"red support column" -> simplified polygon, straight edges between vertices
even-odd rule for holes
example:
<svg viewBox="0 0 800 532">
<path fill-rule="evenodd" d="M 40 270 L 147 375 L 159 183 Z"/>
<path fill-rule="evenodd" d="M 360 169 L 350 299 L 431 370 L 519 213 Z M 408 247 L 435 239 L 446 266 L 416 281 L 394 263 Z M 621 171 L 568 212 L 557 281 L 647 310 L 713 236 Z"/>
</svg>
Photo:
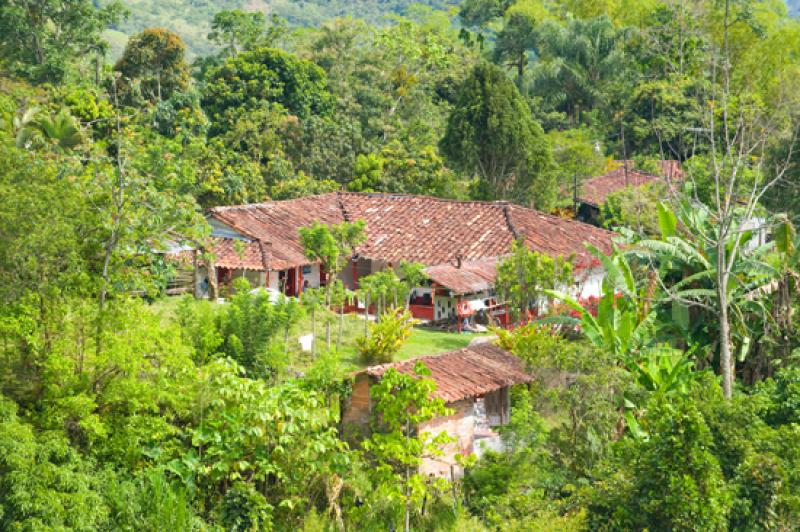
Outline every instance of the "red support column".
<svg viewBox="0 0 800 532">
<path fill-rule="evenodd" d="M 457 299 L 456 309 L 457 325 L 457 330 L 459 334 L 462 332 L 462 322 L 460 312 L 461 299 L 460 295 Z"/>
<path fill-rule="evenodd" d="M 302 294 L 303 280 L 303 273 L 302 271 L 303 267 L 298 265 L 297 270 L 297 287 L 296 292 L 298 295 Z"/>
</svg>

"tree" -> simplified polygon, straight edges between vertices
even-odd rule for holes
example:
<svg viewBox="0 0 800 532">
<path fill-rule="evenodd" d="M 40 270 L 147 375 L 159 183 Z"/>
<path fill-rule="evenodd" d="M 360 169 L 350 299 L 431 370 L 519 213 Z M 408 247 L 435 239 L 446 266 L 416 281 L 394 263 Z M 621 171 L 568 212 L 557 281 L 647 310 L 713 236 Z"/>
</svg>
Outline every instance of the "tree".
<svg viewBox="0 0 800 532">
<path fill-rule="evenodd" d="M 500 262 L 497 267 L 497 276 L 496 285 L 498 291 L 506 301 L 512 305 L 522 323 L 527 323 L 530 310 L 534 307 L 540 311 L 542 304 L 541 298 L 545 295 L 545 290 L 555 290 L 564 285 L 569 285 L 572 278 L 572 266 L 571 262 L 560 257 L 553 259 L 547 255 L 529 250 L 525 243 L 517 239 L 512 245 L 511 255 Z"/>
<path fill-rule="evenodd" d="M 84 139 L 79 125 L 66 109 L 62 109 L 59 113 L 52 117 L 42 116 L 38 109 L 34 107 L 27 110 L 18 122 L 19 127 L 16 138 L 16 145 L 20 148 L 29 148 L 36 144 L 40 144 L 58 150 L 69 150 L 75 148 L 83 143 Z"/>
<path fill-rule="evenodd" d="M 553 157 L 555 162 L 556 182 L 558 189 L 562 191 L 558 204 L 562 205 L 568 203 L 572 208 L 574 197 L 574 188 L 576 181 L 579 186 L 585 179 L 602 174 L 607 162 L 606 158 L 599 147 L 598 139 L 600 135 L 587 128 L 575 128 L 563 130 L 554 129 L 547 132 L 553 151 Z"/>
<path fill-rule="evenodd" d="M 219 316 L 217 327 L 222 340 L 221 351 L 247 370 L 248 374 L 267 380 L 277 380 L 287 365 L 286 353 L 281 349 L 285 347 L 281 333 L 295 325 L 299 317 L 294 299 L 282 298 L 277 302 L 272 300 L 266 291 L 260 290 L 255 294 L 250 294 L 250 286 L 246 279 L 237 279 L 234 285 L 235 293 L 231 298 L 230 303 Z"/>
<path fill-rule="evenodd" d="M 725 398 L 731 398 L 735 374 L 731 324 L 734 301 L 730 297 L 730 291 L 735 282 L 736 271 L 750 234 L 741 224 L 754 220 L 762 198 L 783 179 L 791 159 L 791 153 L 768 173 L 764 169 L 767 148 L 787 131 L 786 124 L 793 114 L 794 103 L 779 99 L 774 107 L 765 104 L 758 96 L 734 83 L 734 69 L 739 32 L 736 26 L 746 19 L 738 6 L 726 0 L 722 7 L 720 40 L 714 44 L 710 74 L 718 82 L 707 96 L 700 136 L 708 155 L 711 198 L 708 211 L 714 231 L 703 233 L 704 245 L 713 250 L 714 291 L 719 323 L 718 335 L 719 355 Z M 785 83 L 784 77 L 779 77 L 779 83 Z M 790 125 L 791 136 L 797 136 Z"/>
<path fill-rule="evenodd" d="M 531 116 L 530 110 L 514 85 L 499 67 L 483 62 L 474 68 L 460 90 L 458 99 L 449 118 L 445 134 L 439 146 L 448 161 L 455 169 L 478 178 L 478 197 L 490 199 L 512 199 L 521 203 L 530 203 L 541 209 L 549 208 L 555 197 L 551 149 L 542 128 Z"/>
<path fill-rule="evenodd" d="M 384 189 L 383 182 L 383 172 L 384 160 L 379 156 L 372 154 L 361 154 L 357 157 L 353 171 L 353 178 L 347 185 L 347 190 L 358 192 L 373 192 Z"/>
<path fill-rule="evenodd" d="M 481 27 L 502 16 L 513 2 L 510 0 L 465 0 L 461 5 L 459 12 L 459 18 L 467 27 Z"/>
<path fill-rule="evenodd" d="M 367 307 L 368 308 L 370 299 L 375 305 L 377 310 L 376 318 L 379 322 L 384 314 L 384 310 L 388 308 L 391 301 L 396 307 L 398 302 L 402 299 L 406 286 L 392 268 L 386 269 L 369 275 L 359 279 L 359 283 L 362 293 L 365 297 Z"/>
<path fill-rule="evenodd" d="M 608 16 L 588 20 L 572 19 L 565 28 L 553 21 L 543 23 L 538 31 L 541 56 L 531 74 L 533 78 L 532 94 L 541 97 L 546 106 L 564 112 L 572 124 L 581 121 L 582 114 L 603 105 L 609 94 L 610 83 L 621 77 L 627 66 L 622 46 L 625 35 L 624 31 L 616 29 Z"/>
<path fill-rule="evenodd" d="M 301 293 L 301 302 L 306 311 L 311 314 L 312 326 L 312 344 L 311 346 L 312 356 L 316 356 L 317 350 L 317 336 L 316 332 L 317 328 L 317 310 L 325 310 L 326 304 L 325 294 L 321 289 L 307 288 Z M 327 319 L 325 324 L 328 325 Z"/>
<path fill-rule="evenodd" d="M 264 13 L 259 11 L 253 12 L 244 12 L 238 9 L 221 11 L 215 14 L 211 22 L 211 31 L 207 36 L 210 41 L 222 48 L 221 54 L 228 57 L 235 56 L 241 51 L 250 50 L 262 46 L 274 46 L 277 40 L 287 31 L 284 22 L 274 13 L 271 18 L 271 23 L 268 28 Z"/>
<path fill-rule="evenodd" d="M 241 520 L 255 527 L 270 528 L 272 522 L 298 524 L 298 518 L 316 501 L 309 493 L 323 494 L 326 485 L 345 472 L 350 465 L 351 456 L 345 443 L 339 439 L 335 424 L 337 415 L 321 391 L 307 389 L 295 381 L 272 387 L 263 381 L 244 377 L 242 369 L 229 360 L 222 359 L 204 367 L 198 385 L 206 396 L 193 420 L 191 439 L 193 450 L 172 466 L 177 470 L 188 468 L 192 476 L 196 475 L 198 491 L 210 507 L 216 507 L 230 517 L 228 527 Z"/>
<path fill-rule="evenodd" d="M 188 65 L 185 60 L 185 45 L 178 35 L 168 30 L 157 28 L 151 28 L 131 37 L 128 42 L 122 55 L 115 65 L 114 70 L 120 74 L 121 78 L 117 83 L 118 97 L 131 105 L 140 98 L 150 102 L 159 102 L 169 99 L 173 93 L 186 91 L 189 81 Z"/>
<path fill-rule="evenodd" d="M 74 63 L 88 56 L 95 55 L 98 72 L 108 46 L 101 35 L 105 29 L 119 21 L 124 10 L 119 2 L 112 2 L 102 7 L 89 0 L 45 0 L 41 1 L 9 0 L 4 2 L 0 11 L 0 50 L 4 58 L 14 70 L 37 82 L 60 82 Z"/>
<path fill-rule="evenodd" d="M 717 458 L 712 454 L 713 440 L 710 430 L 698 408 L 691 401 L 683 400 L 673 404 L 662 399 L 653 401 L 646 416 L 647 427 L 652 436 L 633 449 L 630 440 L 620 444 L 622 461 L 617 472 L 609 472 L 607 481 L 598 484 L 589 507 L 589 526 L 609 526 L 622 529 L 681 529 L 726 530 L 732 500 Z"/>
<path fill-rule="evenodd" d="M 729 211 L 724 227 L 719 224 L 715 210 L 695 201 L 685 200 L 678 205 L 677 216 L 668 204 L 660 203 L 658 209 L 661 240 L 642 240 L 638 245 L 657 261 L 664 291 L 664 300 L 684 307 L 700 307 L 706 314 L 710 330 L 716 335 L 720 351 L 719 368 L 723 378 L 723 389 L 727 398 L 732 394 L 734 363 L 732 356 L 734 336 L 738 341 L 739 354 L 743 358 L 747 354 L 755 328 L 754 316 L 764 317 L 767 312 L 763 302 L 753 297 L 753 291 L 776 277 L 776 273 L 765 261 L 765 248 L 748 246 L 754 233 L 746 227 L 753 222 L 744 208 Z M 684 234 L 678 232 L 678 221 Z"/>
<path fill-rule="evenodd" d="M 607 195 L 605 201 L 601 207 L 601 220 L 603 225 L 609 229 L 624 228 L 632 230 L 643 238 L 659 235 L 658 210 L 658 203 L 668 194 L 667 187 L 662 183 L 658 181 L 635 187 L 627 187 L 613 192 Z"/>
<path fill-rule="evenodd" d="M 211 134 L 217 134 L 226 129 L 227 125 L 235 121 L 235 117 L 243 111 L 252 110 L 270 104 L 279 104 L 292 114 L 304 119 L 316 114 L 327 114 L 332 104 L 324 71 L 317 65 L 287 52 L 271 48 L 262 47 L 254 50 L 240 53 L 227 59 L 220 65 L 209 70 L 205 77 L 205 88 L 202 104 L 213 123 Z"/>
<path fill-rule="evenodd" d="M 431 373 L 422 362 L 417 362 L 414 376 L 403 374 L 392 368 L 383 374 L 379 382 L 369 388 L 374 405 L 374 433 L 362 445 L 374 467 L 371 472 L 376 485 L 375 497 L 385 497 L 391 500 L 399 500 L 404 510 L 404 530 L 408 532 L 411 528 L 412 512 L 421 505 L 429 490 L 428 481 L 418 470 L 424 457 L 432 457 L 441 454 L 441 447 L 452 440 L 445 431 L 435 435 L 419 430 L 425 422 L 450 413 L 443 400 L 432 396 L 437 386 L 432 380 L 424 378 Z M 447 482 L 441 479 L 433 482 L 441 490 Z M 395 525 L 399 516 L 396 512 L 392 520 Z"/>
<path fill-rule="evenodd" d="M 498 34 L 493 53 L 495 61 L 508 64 L 516 70 L 518 88 L 522 92 L 525 70 L 529 62 L 529 51 L 536 51 L 537 43 L 536 25 L 545 17 L 546 12 L 543 6 L 533 1 L 522 1 L 514 4 L 505 11 L 503 28 Z"/>
<path fill-rule="evenodd" d="M 299 229 L 301 243 L 304 248 L 304 253 L 308 259 L 319 263 L 321 271 L 328 277 L 324 291 L 324 305 L 329 308 L 332 300 L 331 295 L 335 285 L 334 281 L 342 270 L 349 262 L 357 246 L 366 241 L 366 224 L 362 219 L 354 222 L 344 222 L 331 226 L 316 222 L 310 226 Z M 326 321 L 326 339 L 329 348 L 331 343 L 330 328 L 330 323 Z"/>
<path fill-rule="evenodd" d="M 656 155 L 660 158 L 676 158 L 684 160 L 697 153 L 696 137 L 688 124 L 699 124 L 702 120 L 701 100 L 705 83 L 702 78 L 683 76 L 675 74 L 663 79 L 642 82 L 636 86 L 630 95 L 623 111 L 624 115 L 622 119 L 625 129 L 625 149 L 635 153 Z"/>
</svg>

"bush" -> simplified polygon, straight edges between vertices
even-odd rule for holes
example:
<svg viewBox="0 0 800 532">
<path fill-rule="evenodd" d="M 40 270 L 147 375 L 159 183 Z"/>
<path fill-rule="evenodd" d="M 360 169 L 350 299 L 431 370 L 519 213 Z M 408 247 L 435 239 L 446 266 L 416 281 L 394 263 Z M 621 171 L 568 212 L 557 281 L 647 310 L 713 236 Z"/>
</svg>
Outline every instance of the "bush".
<svg viewBox="0 0 800 532">
<path fill-rule="evenodd" d="M 731 489 L 727 486 L 718 459 L 712 454 L 713 442 L 712 435 L 701 413 L 691 401 L 683 401 L 671 404 L 663 400 L 650 406 L 644 420 L 651 438 L 645 440 L 625 439 L 616 448 L 620 462 L 607 481 L 601 481 L 594 490 L 593 499 L 589 506 L 589 521 L 592 528 L 606 529 L 663 530 L 726 530 L 732 502 Z"/>
<path fill-rule="evenodd" d="M 411 334 L 416 321 L 411 316 L 409 311 L 395 308 L 387 311 L 378 322 L 371 325 L 369 337 L 361 337 L 356 340 L 361 361 L 366 364 L 380 364 L 390 362 Z"/>
</svg>

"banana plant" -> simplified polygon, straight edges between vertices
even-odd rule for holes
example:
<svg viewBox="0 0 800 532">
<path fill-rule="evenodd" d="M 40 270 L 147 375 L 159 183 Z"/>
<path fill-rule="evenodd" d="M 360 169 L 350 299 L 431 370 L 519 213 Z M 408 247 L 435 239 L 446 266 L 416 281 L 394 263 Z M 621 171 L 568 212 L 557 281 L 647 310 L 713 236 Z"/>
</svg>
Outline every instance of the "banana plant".
<svg viewBox="0 0 800 532">
<path fill-rule="evenodd" d="M 637 359 L 640 351 L 653 341 L 655 326 L 655 314 L 650 308 L 647 295 L 648 286 L 638 287 L 628 257 L 615 246 L 611 255 L 607 256 L 591 245 L 587 245 L 587 249 L 602 263 L 606 274 L 602 286 L 602 294 L 597 310 L 597 316 L 593 315 L 569 294 L 553 290 L 546 290 L 545 293 L 576 311 L 581 316 L 578 320 L 565 317 L 542 320 L 566 322 L 577 325 L 590 342 L 598 348 L 617 356 L 622 363 Z"/>
<path fill-rule="evenodd" d="M 645 440 L 649 437 L 647 430 L 638 422 L 646 404 L 653 400 L 668 399 L 687 395 L 691 385 L 701 373 L 694 370 L 694 363 L 688 354 L 668 346 L 658 346 L 647 349 L 644 353 L 640 362 L 628 364 L 628 370 L 645 393 L 644 399 L 638 401 L 629 395 L 624 396 L 624 405 L 625 409 L 623 416 L 630 433 L 636 438 Z"/>
<path fill-rule="evenodd" d="M 722 305 L 730 321 L 730 327 L 740 362 L 745 358 L 752 344 L 754 317 L 768 319 L 767 298 L 754 297 L 758 290 L 777 278 L 778 272 L 766 259 L 775 247 L 773 242 L 758 246 L 754 240 L 755 233 L 748 228 L 748 220 L 739 220 L 736 227 L 727 238 L 727 257 L 736 246 L 735 260 L 725 276 L 719 276 L 716 241 L 720 238 L 716 233 L 719 229 L 707 207 L 684 200 L 678 205 L 677 214 L 665 203 L 657 205 L 661 239 L 648 239 L 638 242 L 636 254 L 642 259 L 651 263 L 657 270 L 663 294 L 660 304 L 664 306 L 671 305 L 676 331 L 687 336 L 690 344 L 712 345 L 718 335 L 715 331 L 719 327 Z M 727 283 L 723 291 L 718 288 L 720 277 L 725 277 Z M 695 319 L 690 323 L 690 308 L 700 309 L 693 314 Z M 708 334 L 706 338 L 696 338 L 698 334 Z"/>
</svg>

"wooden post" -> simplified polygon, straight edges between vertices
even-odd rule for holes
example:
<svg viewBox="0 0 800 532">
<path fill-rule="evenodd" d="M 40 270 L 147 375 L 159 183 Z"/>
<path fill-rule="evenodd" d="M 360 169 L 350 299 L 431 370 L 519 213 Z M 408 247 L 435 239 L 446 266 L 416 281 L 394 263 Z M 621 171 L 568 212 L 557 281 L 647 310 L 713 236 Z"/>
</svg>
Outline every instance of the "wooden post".
<svg viewBox="0 0 800 532">
<path fill-rule="evenodd" d="M 432 292 L 431 297 L 432 304 L 433 308 L 433 320 L 431 321 L 435 322 L 436 320 L 436 302 L 435 298 L 436 292 L 436 285 L 435 283 L 431 283 Z"/>
<path fill-rule="evenodd" d="M 213 301 L 217 299 L 219 293 L 218 291 L 218 287 L 217 268 L 216 270 L 215 262 L 213 258 L 209 258 L 206 262 L 207 266 L 207 270 L 209 285 L 209 299 Z"/>
<path fill-rule="evenodd" d="M 193 285 L 192 283 L 193 294 L 196 299 L 201 297 L 200 288 L 200 284 L 201 284 L 199 280 L 200 276 L 198 254 L 198 250 L 194 249 L 192 254 L 193 264 Z"/>
<path fill-rule="evenodd" d="M 460 295 L 457 299 L 456 308 L 457 326 L 457 330 L 459 334 L 462 332 L 462 325 L 461 318 L 459 310 L 461 302 L 461 298 Z"/>
</svg>

